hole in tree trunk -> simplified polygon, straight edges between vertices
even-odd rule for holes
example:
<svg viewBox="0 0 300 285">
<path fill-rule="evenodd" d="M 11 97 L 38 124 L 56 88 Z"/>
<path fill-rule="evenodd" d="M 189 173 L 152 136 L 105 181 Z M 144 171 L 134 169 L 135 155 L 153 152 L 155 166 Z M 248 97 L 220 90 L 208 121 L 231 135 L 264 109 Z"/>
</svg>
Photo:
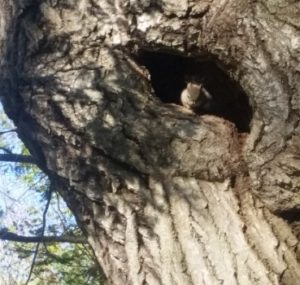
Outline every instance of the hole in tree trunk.
<svg viewBox="0 0 300 285">
<path fill-rule="evenodd" d="M 144 51 L 140 51 L 137 61 L 149 70 L 151 77 L 151 82 L 156 95 L 165 103 L 170 103 L 181 104 L 180 96 L 182 91 L 186 88 L 188 82 L 200 83 L 211 97 L 210 103 L 203 108 L 198 108 L 194 111 L 198 114 L 210 114 L 224 118 L 234 123 L 239 132 L 250 132 L 250 124 L 252 117 L 252 110 L 247 96 L 238 83 L 234 81 L 211 59 L 199 59 L 164 53 Z"/>
</svg>

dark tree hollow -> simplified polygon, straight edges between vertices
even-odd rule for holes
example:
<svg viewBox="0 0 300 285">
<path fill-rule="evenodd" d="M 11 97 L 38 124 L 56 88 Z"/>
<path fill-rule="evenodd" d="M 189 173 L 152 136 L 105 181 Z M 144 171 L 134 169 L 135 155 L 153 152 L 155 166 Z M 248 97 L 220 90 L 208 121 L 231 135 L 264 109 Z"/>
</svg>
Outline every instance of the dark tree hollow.
<svg viewBox="0 0 300 285">
<path fill-rule="evenodd" d="M 164 103 L 171 103 L 180 104 L 180 94 L 190 79 L 201 81 L 213 97 L 213 106 L 210 110 L 199 112 L 199 115 L 205 114 L 209 114 L 221 117 L 234 123 L 239 132 L 249 132 L 252 115 L 252 109 L 249 103 L 248 97 L 239 84 L 230 78 L 219 66 L 214 59 L 208 59 L 187 57 L 166 53 L 141 51 L 137 59 L 139 63 L 147 68 L 151 76 L 151 82 L 156 95 Z"/>
</svg>

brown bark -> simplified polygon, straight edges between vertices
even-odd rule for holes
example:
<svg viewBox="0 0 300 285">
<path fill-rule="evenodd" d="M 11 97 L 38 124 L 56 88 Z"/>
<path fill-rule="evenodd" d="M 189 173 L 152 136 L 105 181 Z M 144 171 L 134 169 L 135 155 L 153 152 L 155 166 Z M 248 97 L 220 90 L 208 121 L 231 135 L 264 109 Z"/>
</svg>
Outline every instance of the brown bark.
<svg viewBox="0 0 300 285">
<path fill-rule="evenodd" d="M 298 20 L 300 10 L 298 2 L 275 1 L 189 1 L 185 0 L 143 1 L 88 1 L 41 1 L 15 8 L 13 2 L 1 0 L 0 5 L 0 29 L 1 88 L 6 111 L 16 124 L 19 135 L 26 144 L 39 165 L 50 177 L 74 213 L 108 278 L 114 284 L 297 284 L 299 277 L 297 223 L 299 219 L 299 137 L 299 101 L 300 84 L 299 71 L 300 36 Z M 160 88 L 175 86 L 182 78 L 175 77 L 195 74 L 206 77 L 222 110 L 214 112 L 210 115 L 196 114 L 174 104 L 164 103 L 156 97 Z M 224 95 L 220 87 L 234 86 L 224 81 L 235 80 L 249 100 L 253 113 L 248 133 L 239 133 L 245 125 L 244 109 L 238 104 L 241 92 L 236 89 Z M 162 66 L 170 53 L 185 63 L 185 70 L 151 70 L 151 62 L 155 57 L 154 52 L 159 52 Z M 146 59 L 150 54 L 150 64 L 141 65 Z M 170 83 L 168 72 L 175 74 Z M 224 71 L 229 75 L 228 79 L 222 75 Z"/>
</svg>

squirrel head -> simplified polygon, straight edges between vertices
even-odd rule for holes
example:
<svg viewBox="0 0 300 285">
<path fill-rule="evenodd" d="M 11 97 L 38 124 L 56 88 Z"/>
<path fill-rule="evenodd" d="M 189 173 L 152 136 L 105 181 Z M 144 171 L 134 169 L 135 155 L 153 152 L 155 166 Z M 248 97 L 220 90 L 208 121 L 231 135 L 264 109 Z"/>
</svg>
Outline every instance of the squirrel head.
<svg viewBox="0 0 300 285">
<path fill-rule="evenodd" d="M 187 89 L 189 94 L 192 99 L 196 100 L 200 95 L 201 90 L 202 86 L 201 84 L 197 83 L 188 82 L 186 90 Z"/>
</svg>

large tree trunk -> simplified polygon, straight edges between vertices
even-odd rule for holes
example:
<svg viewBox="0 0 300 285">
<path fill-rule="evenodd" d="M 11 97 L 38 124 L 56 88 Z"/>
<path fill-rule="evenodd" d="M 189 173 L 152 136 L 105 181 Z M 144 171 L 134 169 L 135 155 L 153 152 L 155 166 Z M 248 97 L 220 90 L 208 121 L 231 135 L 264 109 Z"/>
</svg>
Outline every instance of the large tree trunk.
<svg viewBox="0 0 300 285">
<path fill-rule="evenodd" d="M 299 124 L 300 90 L 300 48 L 299 1 L 246 0 L 210 1 L 177 0 L 145 1 L 128 0 L 29 1 L 17 7 L 15 1 L 0 0 L 0 55 L 1 93 L 6 111 L 16 124 L 19 134 L 40 166 L 49 176 L 74 213 L 80 226 L 85 233 L 109 281 L 113 284 L 230 284 L 298 284 L 300 279 L 299 252 L 297 230 L 300 206 Z M 186 77 L 203 77 L 214 98 L 215 109 L 207 114 L 198 114 L 176 105 Z"/>
</svg>

